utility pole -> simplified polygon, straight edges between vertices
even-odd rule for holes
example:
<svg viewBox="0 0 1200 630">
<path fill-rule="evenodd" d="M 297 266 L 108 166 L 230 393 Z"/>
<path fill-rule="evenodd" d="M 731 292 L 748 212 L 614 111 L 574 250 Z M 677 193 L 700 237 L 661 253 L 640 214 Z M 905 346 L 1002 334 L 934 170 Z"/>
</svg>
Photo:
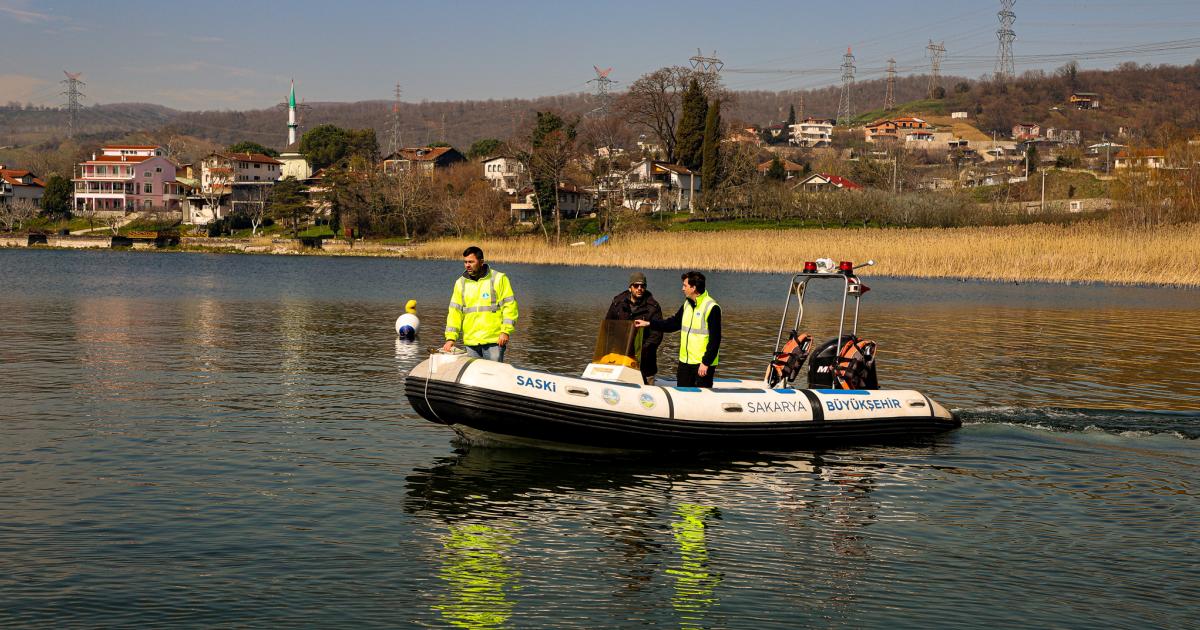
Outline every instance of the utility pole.
<svg viewBox="0 0 1200 630">
<path fill-rule="evenodd" d="M 1040 210 L 1043 214 L 1045 211 L 1045 180 L 1046 176 L 1044 168 L 1041 172 L 1041 195 Z"/>
<path fill-rule="evenodd" d="M 891 110 L 895 105 L 895 98 L 894 93 L 896 69 L 896 62 L 894 58 L 889 58 L 887 72 L 886 91 L 883 108 L 885 110 Z"/>
<path fill-rule="evenodd" d="M 445 131 L 446 127 L 445 120 L 445 114 L 444 111 L 441 115 L 440 138 L 440 142 L 445 143 Z"/>
<path fill-rule="evenodd" d="M 851 102 L 851 92 L 854 81 L 855 71 L 855 58 L 849 46 L 843 58 L 842 68 L 842 88 L 836 124 L 841 125 L 849 125 L 853 116 L 853 112 Z"/>
<path fill-rule="evenodd" d="M 609 77 L 613 67 L 602 70 L 594 65 L 593 67 L 597 77 L 588 81 L 588 83 L 596 83 L 596 99 L 599 106 L 588 113 L 592 114 L 598 114 L 603 117 L 609 116 L 611 100 L 610 86 L 617 82 Z"/>
<path fill-rule="evenodd" d="M 797 116 L 798 121 L 804 120 L 804 95 L 800 93 L 799 98 L 799 106 Z"/>
<path fill-rule="evenodd" d="M 400 111 L 402 90 L 401 85 L 397 83 L 394 89 L 394 102 L 392 106 L 391 134 L 388 154 L 393 155 L 403 148 L 400 128 L 401 124 Z"/>
<path fill-rule="evenodd" d="M 67 78 L 59 82 L 66 85 L 66 90 L 61 94 L 67 97 L 67 102 L 65 106 L 68 111 L 69 119 L 69 129 L 68 133 L 69 137 L 73 138 L 77 128 L 79 111 L 82 109 L 80 99 L 85 97 L 86 95 L 79 91 L 79 87 L 87 85 L 79 79 L 83 73 L 74 73 L 63 71 Z"/>
<path fill-rule="evenodd" d="M 928 91 L 928 97 L 932 99 L 934 95 L 935 88 L 940 86 L 940 70 L 941 62 L 945 54 L 944 42 L 939 42 L 936 44 L 930 39 L 927 48 L 927 53 L 931 61 L 931 70 Z"/>
<path fill-rule="evenodd" d="M 995 69 L 995 78 L 999 81 L 1012 80 L 1015 71 L 1012 47 L 1012 43 L 1016 36 L 1013 27 L 1015 20 L 1015 14 L 1012 10 L 1016 0 L 1001 0 L 1001 10 L 997 13 L 1000 25 L 997 31 L 998 47 Z"/>
</svg>

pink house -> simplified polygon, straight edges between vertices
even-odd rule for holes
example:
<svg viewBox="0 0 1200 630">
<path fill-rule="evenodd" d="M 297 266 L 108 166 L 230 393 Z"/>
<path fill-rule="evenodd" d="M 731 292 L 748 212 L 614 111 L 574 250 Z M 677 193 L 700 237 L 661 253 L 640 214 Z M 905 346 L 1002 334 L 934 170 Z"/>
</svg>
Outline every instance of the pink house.
<svg viewBox="0 0 1200 630">
<path fill-rule="evenodd" d="M 164 157 L 162 147 L 147 145 L 111 145 L 102 147 L 101 153 L 79 164 L 77 176 L 73 179 L 76 211 L 123 213 L 137 211 L 176 212 L 181 210 L 181 187 L 176 181 L 176 165 Z"/>
</svg>

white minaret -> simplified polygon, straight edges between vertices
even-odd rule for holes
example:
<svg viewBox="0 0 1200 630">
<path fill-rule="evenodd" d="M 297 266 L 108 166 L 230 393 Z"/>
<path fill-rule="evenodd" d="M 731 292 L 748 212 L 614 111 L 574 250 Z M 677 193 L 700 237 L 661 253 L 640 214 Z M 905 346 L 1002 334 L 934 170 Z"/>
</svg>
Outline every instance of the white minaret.
<svg viewBox="0 0 1200 630">
<path fill-rule="evenodd" d="M 290 147 L 294 145 L 296 141 L 296 131 L 297 127 L 296 118 L 296 103 L 294 83 L 294 78 L 291 82 L 291 89 L 288 104 L 288 146 Z"/>
</svg>

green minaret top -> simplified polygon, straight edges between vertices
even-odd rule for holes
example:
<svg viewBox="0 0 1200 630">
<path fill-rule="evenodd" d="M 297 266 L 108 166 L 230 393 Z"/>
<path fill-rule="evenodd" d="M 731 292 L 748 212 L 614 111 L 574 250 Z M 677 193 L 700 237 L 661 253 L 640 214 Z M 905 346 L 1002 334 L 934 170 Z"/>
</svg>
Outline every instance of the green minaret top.
<svg viewBox="0 0 1200 630">
<path fill-rule="evenodd" d="M 289 107 L 294 109 L 296 106 L 295 91 L 294 84 L 294 80 L 292 80 L 291 85 L 291 89 L 289 99 Z"/>
</svg>

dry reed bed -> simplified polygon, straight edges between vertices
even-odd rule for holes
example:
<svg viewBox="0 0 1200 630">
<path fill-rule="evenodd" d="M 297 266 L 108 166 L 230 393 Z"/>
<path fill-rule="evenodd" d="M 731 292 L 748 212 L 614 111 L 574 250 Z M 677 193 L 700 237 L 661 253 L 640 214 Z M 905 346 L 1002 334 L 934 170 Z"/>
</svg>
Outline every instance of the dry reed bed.
<svg viewBox="0 0 1200 630">
<path fill-rule="evenodd" d="M 468 240 L 446 239 L 417 246 L 409 255 L 430 258 L 457 258 L 468 244 L 479 244 L 491 261 L 634 268 L 667 268 L 759 272 L 799 270 L 803 261 L 821 257 L 862 262 L 872 258 L 879 263 L 870 274 L 939 278 L 969 278 L 990 280 L 1200 286 L 1200 224 L 1143 229 L 1119 228 L 1102 222 L 1064 226 L 1046 225 L 934 229 L 870 229 L 725 231 L 618 234 L 603 246 L 553 246 L 537 238 Z"/>
</svg>

